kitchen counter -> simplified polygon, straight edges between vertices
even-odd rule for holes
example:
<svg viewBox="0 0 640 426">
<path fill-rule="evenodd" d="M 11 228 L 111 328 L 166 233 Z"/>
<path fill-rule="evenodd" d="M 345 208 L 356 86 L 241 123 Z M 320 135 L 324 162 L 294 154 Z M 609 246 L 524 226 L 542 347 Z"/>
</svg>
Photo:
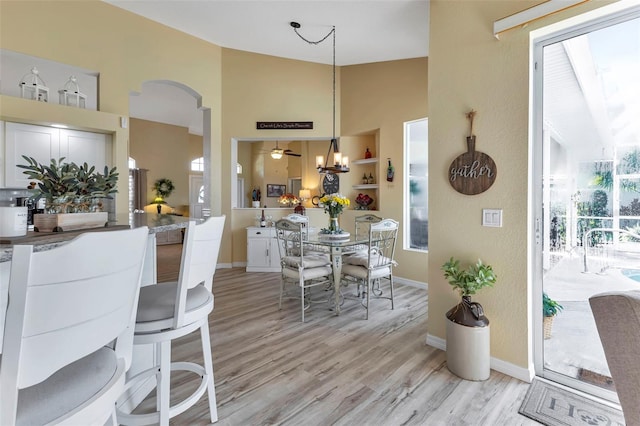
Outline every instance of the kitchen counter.
<svg viewBox="0 0 640 426">
<path fill-rule="evenodd" d="M 64 244 L 70 240 L 83 233 L 90 232 L 99 232 L 147 226 L 150 234 L 183 228 L 186 228 L 189 221 L 198 219 L 164 214 L 133 213 L 117 216 L 116 221 L 107 223 L 109 224 L 105 227 L 63 232 L 47 233 L 28 231 L 26 236 L 16 237 L 0 238 L 0 262 L 6 262 L 11 260 L 12 250 L 13 246 L 19 244 L 29 244 L 34 245 L 35 252 L 48 250 Z"/>
</svg>

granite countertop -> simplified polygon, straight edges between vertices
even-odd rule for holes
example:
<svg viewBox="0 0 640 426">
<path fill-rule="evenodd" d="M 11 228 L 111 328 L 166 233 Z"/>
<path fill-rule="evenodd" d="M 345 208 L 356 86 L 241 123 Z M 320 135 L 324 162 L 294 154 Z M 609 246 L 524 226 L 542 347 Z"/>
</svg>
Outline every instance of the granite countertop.
<svg viewBox="0 0 640 426">
<path fill-rule="evenodd" d="M 13 246 L 19 244 L 27 244 L 34 245 L 34 252 L 49 250 L 65 243 L 79 235 L 86 232 L 102 232 L 106 231 L 141 227 L 147 225 L 150 234 L 183 228 L 186 228 L 189 221 L 200 221 L 199 219 L 165 214 L 133 213 L 117 216 L 115 221 L 111 222 L 105 227 L 64 232 L 46 233 L 29 231 L 26 236 L 20 237 L 13 237 L 0 243 L 0 262 L 10 261 L 12 253 Z"/>
</svg>

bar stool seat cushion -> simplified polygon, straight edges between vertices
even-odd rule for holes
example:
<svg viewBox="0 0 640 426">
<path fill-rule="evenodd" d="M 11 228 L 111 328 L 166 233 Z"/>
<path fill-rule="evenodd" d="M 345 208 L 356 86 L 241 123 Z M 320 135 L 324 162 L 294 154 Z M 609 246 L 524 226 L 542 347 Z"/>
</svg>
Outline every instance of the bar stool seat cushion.
<svg viewBox="0 0 640 426">
<path fill-rule="evenodd" d="M 170 283 L 161 283 L 154 285 L 145 286 L 141 288 L 136 321 L 136 330 L 144 329 L 145 325 L 150 326 L 153 322 L 155 327 L 162 327 L 166 320 L 167 326 L 171 326 L 173 320 L 175 309 L 177 286 L 177 282 Z M 191 314 L 197 313 L 198 318 L 202 317 L 201 311 L 208 310 L 209 312 L 213 310 L 213 294 L 202 285 L 199 285 L 188 290 L 186 300 L 185 319 Z"/>
<path fill-rule="evenodd" d="M 16 425 L 23 425 L 46 424 L 75 409 L 101 391 L 113 377 L 118 367 L 115 352 L 110 348 L 104 347 L 60 369 L 46 380 L 38 384 L 19 390 Z M 68 385 L 73 382 L 73 386 Z"/>
</svg>

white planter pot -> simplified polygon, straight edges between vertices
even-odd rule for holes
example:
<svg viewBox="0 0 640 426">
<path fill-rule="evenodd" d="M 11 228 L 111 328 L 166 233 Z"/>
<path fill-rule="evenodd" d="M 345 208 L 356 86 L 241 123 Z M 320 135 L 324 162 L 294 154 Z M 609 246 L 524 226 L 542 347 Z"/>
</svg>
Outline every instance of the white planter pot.
<svg viewBox="0 0 640 426">
<path fill-rule="evenodd" d="M 490 326 L 480 327 L 472 327 L 461 325 L 447 319 L 446 332 L 446 342 L 447 364 L 448 369 L 454 374 L 466 380 L 478 381 L 487 380 L 490 375 Z"/>
<path fill-rule="evenodd" d="M 252 207 L 255 208 L 260 208 L 260 201 L 252 201 Z"/>
</svg>

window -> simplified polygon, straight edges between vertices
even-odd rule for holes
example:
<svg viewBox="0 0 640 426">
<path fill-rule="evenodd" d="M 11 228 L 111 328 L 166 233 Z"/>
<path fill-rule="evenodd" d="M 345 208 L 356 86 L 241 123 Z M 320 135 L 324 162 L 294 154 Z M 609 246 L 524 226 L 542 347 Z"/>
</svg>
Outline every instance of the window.
<svg viewBox="0 0 640 426">
<path fill-rule="evenodd" d="M 196 159 L 191 162 L 191 171 L 204 171 L 204 158 L 202 157 Z"/>
<path fill-rule="evenodd" d="M 404 216 L 404 248 L 427 251 L 428 247 L 428 119 L 426 118 L 404 123 L 404 142 L 405 154 L 404 169 L 405 173 L 404 180 L 405 195 Z"/>
</svg>

